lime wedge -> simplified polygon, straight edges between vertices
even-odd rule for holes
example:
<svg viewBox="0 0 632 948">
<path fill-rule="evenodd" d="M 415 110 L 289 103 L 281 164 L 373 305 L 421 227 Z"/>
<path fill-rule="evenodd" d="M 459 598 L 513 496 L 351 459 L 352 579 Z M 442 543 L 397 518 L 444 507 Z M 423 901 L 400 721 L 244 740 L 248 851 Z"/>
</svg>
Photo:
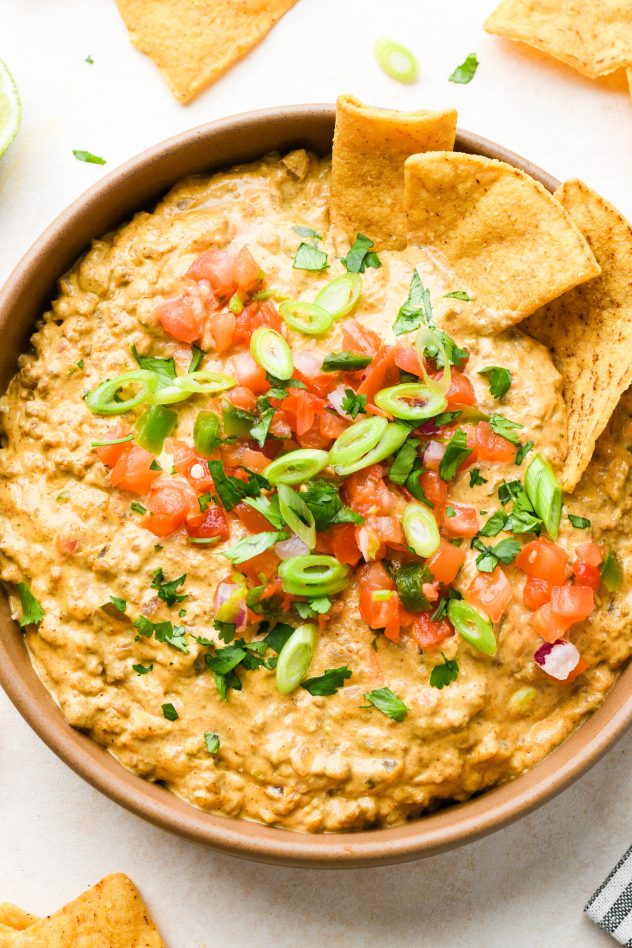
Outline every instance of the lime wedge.
<svg viewBox="0 0 632 948">
<path fill-rule="evenodd" d="M 17 86 L 6 64 L 0 59 L 0 156 L 2 156 L 17 134 L 21 120 L 21 105 Z"/>
</svg>

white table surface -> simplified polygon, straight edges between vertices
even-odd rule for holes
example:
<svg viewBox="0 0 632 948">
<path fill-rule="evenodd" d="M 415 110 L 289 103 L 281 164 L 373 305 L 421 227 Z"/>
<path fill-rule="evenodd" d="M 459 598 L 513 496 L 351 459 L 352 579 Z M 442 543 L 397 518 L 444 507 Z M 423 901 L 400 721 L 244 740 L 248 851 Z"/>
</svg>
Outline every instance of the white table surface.
<svg viewBox="0 0 632 948">
<path fill-rule="evenodd" d="M 44 226 L 75 197 L 110 169 L 142 149 L 183 129 L 229 114 L 279 103 L 332 101 L 339 92 L 352 92 L 372 104 L 404 108 L 458 107 L 461 126 L 491 138 L 532 159 L 557 177 L 580 176 L 632 217 L 632 104 L 621 76 L 595 83 L 539 54 L 484 34 L 481 25 L 494 0 L 301 0 L 251 55 L 189 107 L 177 105 L 151 62 L 131 48 L 113 0 L 0 0 L 0 58 L 6 59 L 21 89 L 24 115 L 20 135 L 0 163 L 0 282 Z M 589 774 L 539 811 L 493 836 L 455 852 L 399 867 L 341 872 L 282 869 L 249 863 L 211 853 L 156 829 L 108 801 L 63 765 L 26 726 L 4 695 L 0 694 L 0 900 L 11 900 L 37 913 L 49 913 L 109 872 L 126 871 L 139 885 L 171 948 L 240 944 L 290 946 L 295 944 L 433 946 L 604 946 L 612 941 L 581 915 L 583 904 L 631 841 L 632 734 L 627 735 Z M 372 54 L 373 39 L 382 34 L 399 38 L 416 51 L 421 63 L 420 79 L 411 87 L 392 82 L 377 69 Z M 448 74 L 473 50 L 482 62 L 473 83 L 461 87 L 447 82 Z M 70 150 L 87 149 L 108 159 L 105 167 L 76 162 Z"/>
</svg>

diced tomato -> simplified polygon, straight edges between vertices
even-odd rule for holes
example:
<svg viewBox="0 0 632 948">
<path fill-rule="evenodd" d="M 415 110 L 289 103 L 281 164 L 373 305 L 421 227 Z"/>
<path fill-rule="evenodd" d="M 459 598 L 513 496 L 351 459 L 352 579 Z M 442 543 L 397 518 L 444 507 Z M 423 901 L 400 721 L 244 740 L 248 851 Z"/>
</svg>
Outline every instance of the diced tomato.
<svg viewBox="0 0 632 948">
<path fill-rule="evenodd" d="M 399 599 L 397 593 L 393 589 L 393 583 L 384 569 L 382 574 L 386 576 L 387 585 L 374 585 L 379 582 L 377 573 L 360 576 L 360 614 L 364 621 L 373 629 L 384 629 L 385 636 L 393 641 L 399 641 L 400 635 L 399 608 Z"/>
<path fill-rule="evenodd" d="M 567 684 L 571 682 L 584 672 L 590 667 L 588 662 L 584 658 L 580 656 L 579 662 L 575 667 L 569 674 L 560 684 Z"/>
<path fill-rule="evenodd" d="M 210 505 L 203 515 L 202 523 L 198 522 L 196 517 L 195 522 L 190 518 L 187 519 L 187 529 L 189 536 L 196 538 L 202 538 L 206 539 L 216 537 L 227 539 L 230 537 L 230 529 L 228 519 L 225 511 L 214 505 Z"/>
<path fill-rule="evenodd" d="M 121 456 L 129 452 L 132 446 L 131 442 L 127 441 L 122 443 L 97 447 L 96 451 L 101 461 L 108 467 L 114 467 Z M 108 437 L 115 439 L 124 436 L 119 433 L 111 433 Z"/>
<path fill-rule="evenodd" d="M 232 368 L 232 372 L 237 379 L 240 385 L 248 388 L 257 395 L 265 393 L 270 387 L 266 379 L 266 373 L 262 366 L 257 363 L 249 351 L 243 351 L 232 356 L 230 362 Z"/>
<path fill-rule="evenodd" d="M 581 621 L 589 616 L 594 608 L 594 594 L 593 589 L 587 586 L 565 584 L 561 586 L 553 586 L 550 603 L 552 615 L 572 624 Z"/>
<path fill-rule="evenodd" d="M 208 461 L 186 442 L 175 438 L 168 438 L 165 443 L 166 450 L 172 454 L 176 471 L 184 476 L 192 487 L 200 494 L 214 489 L 214 484 L 208 468 Z"/>
<path fill-rule="evenodd" d="M 367 395 L 369 400 L 373 400 L 376 393 L 383 388 L 397 384 L 399 377 L 399 372 L 394 359 L 396 350 L 394 347 L 383 345 L 375 355 L 372 362 L 365 371 L 364 377 L 357 390 L 358 393 Z"/>
<path fill-rule="evenodd" d="M 326 530 L 317 532 L 316 537 L 316 543 L 314 550 L 316 553 L 328 555 L 333 555 L 332 539 L 333 541 L 332 527 Z"/>
<path fill-rule="evenodd" d="M 227 299 L 234 293 L 236 286 L 234 275 L 234 255 L 226 250 L 214 248 L 204 252 L 194 261 L 186 272 L 186 276 L 195 280 L 207 280 L 216 294 L 221 297 Z"/>
<path fill-rule="evenodd" d="M 269 463 L 269 459 L 261 452 L 253 449 L 242 443 L 236 443 L 234 444 L 223 444 L 220 449 L 221 456 L 224 463 L 227 467 L 234 468 L 245 467 L 256 473 L 262 473 Z M 238 471 L 235 476 L 240 476 Z"/>
<path fill-rule="evenodd" d="M 210 321 L 210 329 L 214 340 L 217 353 L 221 354 L 227 350 L 233 343 L 236 325 L 236 318 L 233 313 L 226 311 L 213 316 Z"/>
<path fill-rule="evenodd" d="M 236 407 L 252 413 L 256 412 L 257 402 L 256 394 L 244 386 L 237 386 L 227 392 L 225 397 Z"/>
<path fill-rule="evenodd" d="M 308 431 L 301 435 L 297 435 L 297 439 L 301 448 L 315 449 L 322 450 L 327 450 L 331 444 L 331 439 L 323 435 L 321 430 L 319 418 L 315 418 L 312 425 Z M 294 426 L 296 422 L 293 415 L 292 417 Z"/>
<path fill-rule="evenodd" d="M 261 269 L 246 246 L 240 249 L 235 258 L 233 269 L 233 275 L 238 289 L 241 293 L 248 294 L 256 290 L 261 284 L 263 275 Z"/>
<path fill-rule="evenodd" d="M 398 347 L 395 352 L 394 358 L 396 366 L 408 373 L 422 377 L 422 369 L 415 349 L 411 347 Z"/>
<path fill-rule="evenodd" d="M 512 586 L 501 567 L 497 566 L 492 573 L 479 573 L 465 591 L 466 598 L 485 613 L 492 622 L 499 622 L 513 599 L 513 591 Z"/>
<path fill-rule="evenodd" d="M 255 586 L 268 581 L 276 575 L 280 561 L 272 549 L 270 549 L 239 565 L 239 570 L 247 576 Z"/>
<path fill-rule="evenodd" d="M 206 316 L 204 306 L 201 301 L 190 296 L 186 296 L 181 298 L 168 301 L 157 307 L 156 313 L 164 330 L 178 340 L 188 343 L 192 343 L 199 338 L 202 332 Z"/>
<path fill-rule="evenodd" d="M 439 549 L 430 557 L 426 564 L 435 579 L 441 583 L 447 585 L 453 582 L 466 559 L 466 554 L 464 550 L 441 538 Z"/>
<path fill-rule="evenodd" d="M 476 401 L 475 393 L 472 384 L 468 378 L 456 369 L 452 368 L 449 388 L 446 393 L 449 410 L 462 406 L 471 406 L 475 405 Z M 437 374 L 433 373 L 433 377 L 440 378 L 441 374 Z M 515 449 L 512 454 L 512 459 L 515 454 Z"/>
<path fill-rule="evenodd" d="M 325 438 L 334 439 L 338 438 L 349 426 L 350 422 L 330 411 L 323 411 L 320 415 L 320 429 L 322 434 Z"/>
<path fill-rule="evenodd" d="M 404 536 L 401 524 L 395 517 L 383 516 L 367 516 L 364 524 L 357 527 L 355 532 L 357 545 L 366 561 L 382 559 L 385 555 L 387 545 L 404 549 Z"/>
<path fill-rule="evenodd" d="M 430 470 L 424 470 L 419 476 L 419 485 L 428 499 L 434 506 L 435 512 L 442 512 L 447 503 L 448 486 L 446 482 L 441 479 L 436 471 Z"/>
<path fill-rule="evenodd" d="M 377 352 L 381 345 L 380 337 L 376 333 L 365 327 L 355 320 L 351 319 L 346 321 L 342 327 L 342 335 L 343 349 L 359 352 L 372 356 Z"/>
<path fill-rule="evenodd" d="M 443 531 L 446 536 L 451 537 L 471 537 L 475 535 L 480 528 L 479 517 L 475 508 L 470 506 L 457 503 L 450 503 L 449 505 L 456 514 L 452 517 L 447 516 L 447 507 L 446 510 L 446 515 L 443 521 Z"/>
<path fill-rule="evenodd" d="M 454 628 L 448 619 L 432 620 L 432 612 L 425 612 L 416 616 L 415 620 L 412 626 L 412 634 L 420 648 L 426 649 L 435 647 L 454 634 Z"/>
<path fill-rule="evenodd" d="M 246 306 L 236 318 L 235 342 L 248 343 L 254 330 L 265 325 L 280 332 L 284 327 L 281 318 L 273 304 L 266 301 L 261 303 L 253 302 Z"/>
<path fill-rule="evenodd" d="M 601 574 L 598 567 L 579 559 L 573 564 L 573 573 L 578 584 L 589 587 L 594 591 L 598 591 L 601 585 Z"/>
<path fill-rule="evenodd" d="M 473 455 L 469 456 L 474 460 L 504 462 L 514 461 L 517 447 L 494 432 L 487 421 L 481 421 L 474 427 L 467 429 L 467 444 L 473 451 Z"/>
<path fill-rule="evenodd" d="M 351 475 L 344 483 L 344 488 L 349 504 L 354 511 L 364 516 L 372 514 L 389 514 L 394 508 L 396 497 L 386 486 L 384 482 L 384 469 L 379 465 L 373 465 Z"/>
<path fill-rule="evenodd" d="M 293 430 L 291 425 L 292 417 L 289 413 L 285 412 L 281 409 L 276 411 L 270 424 L 269 433 L 278 439 L 288 440 L 292 438 Z M 268 440 L 265 445 L 266 449 L 270 444 Z"/>
<path fill-rule="evenodd" d="M 322 357 L 310 350 L 299 350 L 294 353 L 294 377 L 305 385 L 309 391 L 320 397 L 324 397 L 336 388 L 339 383 L 339 373 L 322 371 Z"/>
<path fill-rule="evenodd" d="M 331 529 L 331 551 L 339 562 L 351 566 L 356 566 L 362 557 L 361 553 L 356 541 L 355 525 L 351 524 L 334 525 Z"/>
<path fill-rule="evenodd" d="M 122 454 L 119 458 L 111 472 L 110 478 L 113 486 L 134 493 L 142 495 L 148 491 L 153 483 L 161 474 L 161 470 L 151 470 L 150 465 L 157 460 L 152 454 L 139 446 L 133 445 L 130 450 Z"/>
<path fill-rule="evenodd" d="M 163 537 L 172 534 L 184 524 L 188 516 L 198 508 L 197 499 L 193 490 L 186 483 L 167 477 L 161 477 L 151 488 L 147 496 L 146 503 L 150 513 L 142 522 L 142 526 L 148 529 L 157 536 Z"/>
<path fill-rule="evenodd" d="M 292 389 L 290 394 L 283 400 L 282 405 L 283 409 L 295 418 L 294 429 L 299 437 L 311 429 L 317 416 L 324 411 L 325 403 L 322 399 L 302 389 Z"/>
<path fill-rule="evenodd" d="M 576 552 L 578 559 L 594 567 L 599 567 L 603 560 L 603 551 L 600 545 L 594 542 L 588 542 L 577 545 Z"/>
<path fill-rule="evenodd" d="M 250 533 L 257 533 L 272 530 L 271 525 L 264 516 L 248 504 L 244 502 L 240 502 L 233 511 L 244 526 Z"/>
<path fill-rule="evenodd" d="M 519 553 L 515 561 L 517 566 L 530 577 L 544 580 L 554 586 L 562 585 L 566 580 L 568 574 L 566 562 L 566 553 L 561 547 L 544 538 L 539 538 L 526 544 Z"/>
<path fill-rule="evenodd" d="M 523 600 L 526 607 L 533 610 L 537 609 L 550 601 L 552 585 L 544 580 L 533 577 L 528 577 L 523 590 Z"/>
<path fill-rule="evenodd" d="M 545 641 L 552 644 L 560 638 L 563 638 L 564 634 L 572 623 L 558 616 L 553 615 L 550 603 L 544 603 L 531 617 L 531 624 L 535 632 Z"/>
</svg>

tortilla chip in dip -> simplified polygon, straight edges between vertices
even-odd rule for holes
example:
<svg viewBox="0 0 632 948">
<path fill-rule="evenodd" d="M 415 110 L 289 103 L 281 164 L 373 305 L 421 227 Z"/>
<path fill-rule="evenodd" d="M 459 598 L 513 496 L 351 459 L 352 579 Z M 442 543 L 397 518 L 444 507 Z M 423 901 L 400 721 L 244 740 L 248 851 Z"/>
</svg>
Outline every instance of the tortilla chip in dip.
<svg viewBox="0 0 632 948">
<path fill-rule="evenodd" d="M 162 72 L 176 98 L 185 105 L 214 82 L 263 39 L 276 23 L 298 0 L 178 0 L 117 0 L 117 4 L 133 43 L 140 51 L 151 57 Z"/>
<path fill-rule="evenodd" d="M 456 110 L 403 112 L 365 106 L 350 94 L 338 97 L 332 161 L 331 204 L 331 222 L 342 229 L 351 239 L 358 232 L 366 233 L 380 249 L 403 249 L 406 245 L 406 221 L 404 201 L 404 162 L 410 155 L 421 152 L 452 149 L 454 145 L 457 116 Z"/>
<path fill-rule="evenodd" d="M 627 0 L 581 0 L 575 3 L 564 0 L 504 0 L 485 22 L 484 27 L 487 32 L 521 41 L 566 63 L 588 77 L 595 78 L 632 64 L 632 4 Z"/>
<path fill-rule="evenodd" d="M 131 880 L 125 874 L 119 873 L 108 876 L 51 916 L 36 921 L 20 931 L 0 933 L 0 946 L 15 946 L 19 948 L 105 948 L 163 948 L 164 942 L 150 917 L 138 891 Z"/>
<path fill-rule="evenodd" d="M 478 332 L 497 333 L 520 321 L 567 290 L 598 275 L 600 269 L 582 233 L 556 199 L 538 182 L 525 173 L 501 161 L 456 152 L 436 152 L 409 157 L 405 166 L 406 207 L 410 242 L 427 248 L 437 261 L 453 269 L 476 300 L 487 307 L 486 326 L 478 325 Z"/>
<path fill-rule="evenodd" d="M 564 379 L 564 394 L 568 412 L 568 452 L 561 478 L 562 486 L 569 492 L 578 483 L 592 456 L 596 440 L 604 430 L 623 392 L 632 383 L 632 228 L 616 209 L 579 180 L 573 179 L 564 183 L 555 194 L 586 237 L 602 269 L 600 277 L 563 295 L 529 318 L 521 328 L 546 346 Z"/>
</svg>

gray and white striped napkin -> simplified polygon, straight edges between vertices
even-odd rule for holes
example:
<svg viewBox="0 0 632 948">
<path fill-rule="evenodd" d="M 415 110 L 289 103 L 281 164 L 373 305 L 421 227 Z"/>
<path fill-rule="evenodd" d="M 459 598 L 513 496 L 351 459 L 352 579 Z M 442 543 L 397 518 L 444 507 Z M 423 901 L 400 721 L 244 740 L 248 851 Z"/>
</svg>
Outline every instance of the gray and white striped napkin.
<svg viewBox="0 0 632 948">
<path fill-rule="evenodd" d="M 583 909 L 590 918 L 622 944 L 632 948 L 632 845 Z"/>
</svg>

